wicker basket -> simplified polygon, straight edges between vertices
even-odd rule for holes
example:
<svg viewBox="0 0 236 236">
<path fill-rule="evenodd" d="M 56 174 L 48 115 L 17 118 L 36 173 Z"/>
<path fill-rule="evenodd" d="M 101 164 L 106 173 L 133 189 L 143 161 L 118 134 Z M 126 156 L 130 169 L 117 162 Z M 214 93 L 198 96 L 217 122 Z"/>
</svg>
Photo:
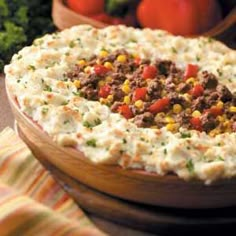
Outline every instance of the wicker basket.
<svg viewBox="0 0 236 236">
<path fill-rule="evenodd" d="M 95 27 L 100 28 L 107 26 L 107 25 L 103 23 L 82 15 L 75 12 L 70 9 L 65 5 L 63 0 L 53 0 L 53 7 L 52 14 L 53 20 L 58 29 L 61 30 L 80 24 L 89 24 Z M 236 5 L 232 10 L 228 12 L 222 21 L 210 30 L 204 33 L 203 35 L 211 37 L 213 37 L 222 41 L 232 48 L 236 48 Z M 229 1 L 232 2 L 234 1 L 228 0 L 223 2 L 226 3 Z"/>
</svg>

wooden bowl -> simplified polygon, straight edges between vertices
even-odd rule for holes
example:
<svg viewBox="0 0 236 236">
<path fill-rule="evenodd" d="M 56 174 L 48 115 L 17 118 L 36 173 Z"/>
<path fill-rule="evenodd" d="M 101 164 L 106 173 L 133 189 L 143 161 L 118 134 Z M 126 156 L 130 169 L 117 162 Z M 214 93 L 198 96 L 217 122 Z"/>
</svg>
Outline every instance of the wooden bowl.
<svg viewBox="0 0 236 236">
<path fill-rule="evenodd" d="M 29 146 L 36 158 L 46 160 L 53 165 L 69 176 L 82 183 L 102 192 L 109 194 L 116 197 L 145 204 L 160 206 L 182 208 L 216 208 L 236 205 L 236 178 L 216 182 L 209 186 L 204 185 L 201 181 L 193 181 L 187 182 L 179 178 L 175 175 L 169 175 L 162 177 L 155 174 L 150 174 L 143 171 L 126 170 L 116 166 L 110 166 L 93 163 L 86 158 L 83 153 L 78 150 L 66 147 L 62 147 L 58 145 L 34 122 L 23 113 L 20 110 L 14 97 L 8 88 L 6 80 L 6 87 L 9 101 L 16 120 L 20 128 L 23 139 Z"/>
<path fill-rule="evenodd" d="M 203 34 L 202 35 L 215 38 L 223 42 L 232 48 L 236 48 L 236 5 L 234 0 L 223 0 L 222 4 L 224 8 L 224 19 L 211 29 Z M 52 14 L 53 20 L 58 29 L 61 30 L 80 24 L 89 24 L 95 27 L 100 28 L 107 26 L 108 25 L 77 13 L 68 8 L 64 3 L 64 0 L 53 0 L 53 5 Z"/>
</svg>

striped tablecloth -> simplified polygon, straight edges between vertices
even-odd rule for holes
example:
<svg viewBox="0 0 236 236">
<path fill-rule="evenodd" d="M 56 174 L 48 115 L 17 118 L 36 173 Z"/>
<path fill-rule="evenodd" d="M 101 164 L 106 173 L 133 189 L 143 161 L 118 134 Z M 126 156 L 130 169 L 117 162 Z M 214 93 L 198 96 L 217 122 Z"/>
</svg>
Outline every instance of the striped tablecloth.
<svg viewBox="0 0 236 236">
<path fill-rule="evenodd" d="M 105 235 L 88 219 L 84 213 L 53 179 L 47 170 L 35 159 L 30 151 L 20 138 L 16 135 L 12 129 L 7 128 L 0 133 L 0 236 L 41 236 L 56 235 L 54 236 L 71 235 L 96 236 Z"/>
</svg>

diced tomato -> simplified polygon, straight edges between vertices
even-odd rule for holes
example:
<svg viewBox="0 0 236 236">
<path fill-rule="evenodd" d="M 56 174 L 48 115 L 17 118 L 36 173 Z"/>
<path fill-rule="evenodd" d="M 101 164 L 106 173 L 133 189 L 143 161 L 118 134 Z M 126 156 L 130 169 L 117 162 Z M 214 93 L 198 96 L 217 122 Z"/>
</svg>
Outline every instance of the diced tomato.
<svg viewBox="0 0 236 236">
<path fill-rule="evenodd" d="M 169 105 L 170 103 L 170 99 L 168 98 L 163 98 L 161 99 L 160 99 L 155 102 L 149 107 L 149 111 L 152 113 L 156 114 L 156 113 L 164 111 Z"/>
<path fill-rule="evenodd" d="M 143 71 L 142 76 L 144 79 L 149 79 L 150 77 L 150 79 L 154 78 L 157 74 L 157 68 L 154 66 L 151 65 L 144 67 Z"/>
<path fill-rule="evenodd" d="M 219 107 L 214 106 L 212 107 L 209 109 L 208 108 L 206 112 L 208 112 L 214 116 L 215 117 L 219 116 L 217 115 L 222 115 L 223 113 L 223 109 Z"/>
<path fill-rule="evenodd" d="M 190 122 L 194 129 L 199 130 L 197 131 L 202 131 L 202 126 L 201 121 L 199 117 L 192 117 L 190 120 Z"/>
<path fill-rule="evenodd" d="M 140 100 L 145 100 L 145 99 L 147 92 L 147 88 L 145 87 L 141 87 L 143 88 L 137 88 L 134 92 L 133 100 L 135 101 Z"/>
<path fill-rule="evenodd" d="M 106 85 L 102 86 L 99 90 L 99 97 L 106 98 L 107 98 L 108 95 L 110 95 L 111 89 L 112 88 L 108 85 Z"/>
<path fill-rule="evenodd" d="M 190 94 L 194 97 L 198 97 L 202 95 L 204 91 L 204 89 L 202 85 L 198 84 L 196 85 L 190 90 Z"/>
<path fill-rule="evenodd" d="M 140 57 L 136 57 L 134 60 L 134 62 L 136 65 L 140 65 L 141 59 Z"/>
<path fill-rule="evenodd" d="M 122 115 L 127 119 L 129 119 L 133 117 L 133 113 L 132 112 L 128 105 L 122 105 L 118 107 L 118 112 Z"/>
<path fill-rule="evenodd" d="M 110 70 L 108 68 L 102 65 L 95 65 L 94 67 L 94 71 L 96 75 L 104 75 Z"/>
<path fill-rule="evenodd" d="M 199 69 L 198 65 L 188 64 L 185 70 L 184 77 L 186 79 L 190 78 L 191 77 L 196 77 Z"/>
</svg>

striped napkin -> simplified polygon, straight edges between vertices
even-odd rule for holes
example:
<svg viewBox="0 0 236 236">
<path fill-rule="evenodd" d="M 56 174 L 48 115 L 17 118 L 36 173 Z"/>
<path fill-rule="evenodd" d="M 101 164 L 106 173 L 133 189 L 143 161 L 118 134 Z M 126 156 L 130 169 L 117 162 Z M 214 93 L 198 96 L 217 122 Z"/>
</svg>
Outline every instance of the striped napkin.
<svg viewBox="0 0 236 236">
<path fill-rule="evenodd" d="M 50 235 L 60 236 L 65 235 L 70 236 L 74 235 L 91 236 L 95 236 L 106 235 L 98 229 L 97 229 L 84 213 L 53 179 L 50 174 L 33 156 L 30 150 L 14 132 L 11 128 L 7 128 L 0 133 L 0 236 L 52 236 Z"/>
</svg>

